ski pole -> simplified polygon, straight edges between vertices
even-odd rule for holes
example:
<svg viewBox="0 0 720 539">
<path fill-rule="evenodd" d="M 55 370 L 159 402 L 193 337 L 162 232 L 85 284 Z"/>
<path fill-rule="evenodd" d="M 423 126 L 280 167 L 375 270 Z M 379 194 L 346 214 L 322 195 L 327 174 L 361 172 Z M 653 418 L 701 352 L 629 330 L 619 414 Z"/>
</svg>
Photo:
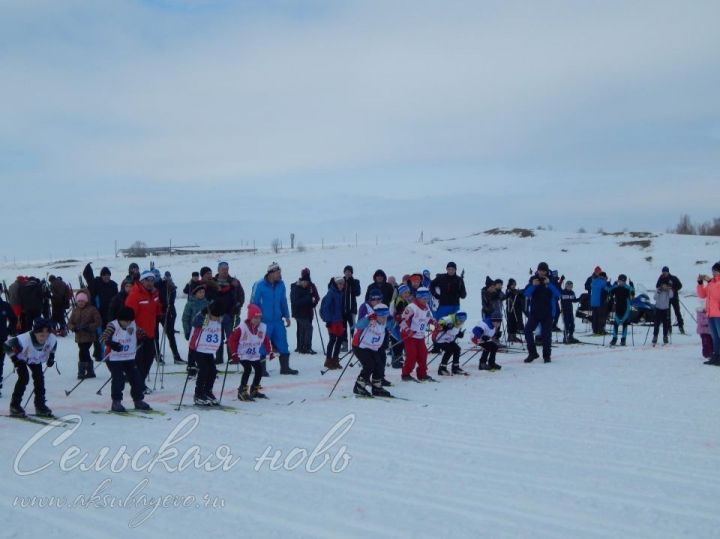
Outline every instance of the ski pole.
<svg viewBox="0 0 720 539">
<path fill-rule="evenodd" d="M 463 366 L 464 366 L 477 355 L 481 352 L 485 350 L 481 348 L 478 348 L 478 349 L 474 351 L 474 353 L 470 355 L 462 365 Z"/>
<path fill-rule="evenodd" d="M 182 404 L 184 396 L 190 377 L 190 371 L 188 371 L 184 385 L 179 403 L 176 409 L 176 411 L 180 411 Z"/>
<path fill-rule="evenodd" d="M 96 393 L 98 395 L 102 395 L 102 390 L 112 379 L 112 374 L 103 384 Z"/>
<path fill-rule="evenodd" d="M 352 362 L 349 360 L 338 378 L 333 387 L 329 395 L 328 396 L 328 400 L 332 395 L 340 381 L 345 372 Z M 350 353 L 354 355 L 354 351 L 352 349 Z"/>
<path fill-rule="evenodd" d="M 226 363 L 226 366 L 223 378 L 220 394 L 220 396 L 218 400 L 218 404 L 222 404 L 221 403 L 223 397 L 223 393 L 226 382 L 229 366 L 231 361 L 231 357 L 230 350 L 228 350 L 228 359 Z"/>
<path fill-rule="evenodd" d="M 697 323 L 697 319 L 696 318 L 685 304 L 678 298 L 679 303 L 683 306 L 689 315 L 695 323 Z"/>
<path fill-rule="evenodd" d="M 326 357 L 326 352 L 320 324 L 320 322 L 317 311 L 317 307 L 315 306 L 314 308 L 315 318 L 318 328 L 318 333 L 320 337 L 323 353 Z"/>
<path fill-rule="evenodd" d="M 2 382 L 4 383 L 7 379 L 15 373 L 15 368 L 13 368 L 11 372 L 9 374 L 2 378 Z"/>
<path fill-rule="evenodd" d="M 160 367 L 164 362 L 163 358 L 160 355 L 160 351 L 158 342 L 154 341 L 155 350 L 158 358 L 156 362 L 156 372 L 154 378 L 153 387 L 153 391 L 155 391 L 157 386 L 157 381 Z"/>
</svg>

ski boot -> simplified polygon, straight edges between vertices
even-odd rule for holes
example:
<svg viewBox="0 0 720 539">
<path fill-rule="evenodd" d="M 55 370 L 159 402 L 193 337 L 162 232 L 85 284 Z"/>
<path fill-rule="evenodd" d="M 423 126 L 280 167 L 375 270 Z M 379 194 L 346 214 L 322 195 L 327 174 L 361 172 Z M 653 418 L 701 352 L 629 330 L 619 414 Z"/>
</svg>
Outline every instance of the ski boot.
<svg viewBox="0 0 720 539">
<path fill-rule="evenodd" d="M 493 361 L 489 363 L 487 367 L 487 370 L 492 371 L 501 370 L 502 368 L 502 366 L 498 364 L 494 361 Z"/>
<path fill-rule="evenodd" d="M 282 375 L 297 375 L 298 371 L 290 368 L 289 363 L 289 354 L 280 354 L 279 356 L 280 368 L 281 366 L 280 373 Z"/>
<path fill-rule="evenodd" d="M 383 387 L 392 387 L 393 385 L 390 381 L 383 377 L 381 380 L 381 383 Z"/>
<path fill-rule="evenodd" d="M 624 337 L 622 337 L 620 343 L 621 346 L 626 346 L 626 338 Z"/>
<path fill-rule="evenodd" d="M 197 406 L 210 406 L 210 402 L 203 396 L 195 396 L 194 399 L 194 404 Z"/>
<path fill-rule="evenodd" d="M 367 382 L 362 377 L 358 377 L 353 388 L 353 394 L 363 397 L 370 397 L 373 395 L 366 389 Z"/>
<path fill-rule="evenodd" d="M 438 369 L 438 375 L 441 376 L 449 376 L 450 374 L 446 365 L 445 364 L 441 364 Z"/>
<path fill-rule="evenodd" d="M 372 396 L 383 397 L 387 397 L 391 398 L 392 396 L 390 392 L 385 389 L 382 385 L 381 381 L 374 380 L 372 384 Z"/>
<path fill-rule="evenodd" d="M 52 410 L 43 402 L 41 403 L 35 403 L 35 413 L 37 416 L 46 417 L 52 417 Z"/>
<path fill-rule="evenodd" d="M 19 404 L 12 404 L 12 402 L 9 409 L 10 412 L 10 416 L 15 417 L 25 417 L 26 413 L 22 406 L 18 403 Z"/>
<path fill-rule="evenodd" d="M 251 386 L 250 390 L 250 394 L 253 399 L 266 399 L 268 398 L 265 394 L 260 392 L 258 386 Z"/>
<path fill-rule="evenodd" d="M 220 404 L 218 400 L 211 391 L 206 394 L 206 400 L 208 400 L 211 406 L 219 406 Z"/>
<path fill-rule="evenodd" d="M 458 364 L 454 364 L 452 365 L 452 369 L 451 371 L 453 375 L 463 375 L 467 374 Z"/>
<path fill-rule="evenodd" d="M 238 390 L 238 400 L 243 401 L 254 401 L 254 399 L 250 394 L 248 390 L 248 386 L 246 385 L 242 385 Z"/>
<path fill-rule="evenodd" d="M 615 337 L 613 337 L 610 342 L 609 345 L 610 346 L 616 346 L 617 344 L 617 338 Z"/>
<path fill-rule="evenodd" d="M 418 381 L 423 382 L 435 382 L 436 380 L 429 375 L 426 375 L 422 377 L 418 377 Z"/>
<path fill-rule="evenodd" d="M 539 354 L 535 353 L 530 353 L 527 358 L 524 359 L 524 363 L 532 363 L 534 360 L 539 358 L 540 357 Z"/>
<path fill-rule="evenodd" d="M 137 410 L 148 411 L 152 410 L 150 406 L 143 400 L 135 400 L 134 403 L 134 408 Z"/>
<path fill-rule="evenodd" d="M 127 411 L 120 400 L 113 400 L 111 406 L 111 412 L 122 413 L 126 413 Z"/>
<path fill-rule="evenodd" d="M 417 382 L 419 381 L 412 376 L 413 375 L 408 374 L 407 375 L 403 375 L 401 376 L 401 380 L 405 382 Z"/>
</svg>

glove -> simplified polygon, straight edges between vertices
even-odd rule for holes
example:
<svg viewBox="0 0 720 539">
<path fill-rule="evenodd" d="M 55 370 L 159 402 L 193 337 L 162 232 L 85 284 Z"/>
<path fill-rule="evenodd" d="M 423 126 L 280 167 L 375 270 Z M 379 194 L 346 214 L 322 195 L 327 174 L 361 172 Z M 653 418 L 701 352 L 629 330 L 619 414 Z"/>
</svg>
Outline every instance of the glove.
<svg viewBox="0 0 720 539">
<path fill-rule="evenodd" d="M 481 341 L 484 342 L 488 342 L 490 339 L 491 338 L 485 335 L 484 334 L 481 338 Z"/>
<path fill-rule="evenodd" d="M 373 313 L 369 315 L 368 318 L 370 321 L 374 321 L 377 320 L 377 315 L 374 313 Z"/>
<path fill-rule="evenodd" d="M 18 367 L 20 365 L 24 363 L 24 361 L 16 357 L 18 356 L 11 356 L 10 358 L 14 366 L 14 367 Z"/>
<path fill-rule="evenodd" d="M 120 352 L 123 350 L 123 346 L 121 343 L 114 341 L 109 341 L 109 346 L 111 350 L 116 352 Z"/>
<path fill-rule="evenodd" d="M 458 339 L 462 339 L 463 338 L 465 333 L 464 330 L 462 330 L 458 332 L 457 337 Z"/>
<path fill-rule="evenodd" d="M 231 356 L 230 363 L 233 364 L 238 364 L 240 361 L 239 357 L 237 353 L 233 353 Z"/>
<path fill-rule="evenodd" d="M 275 358 L 275 354 L 276 353 L 272 352 L 268 355 L 268 360 L 273 360 Z"/>
<path fill-rule="evenodd" d="M 54 355 L 53 357 L 52 355 L 48 358 L 47 363 L 47 367 L 53 367 L 55 363 Z"/>
<path fill-rule="evenodd" d="M 185 340 L 188 341 L 189 341 L 190 337 L 190 335 L 191 334 L 187 333 L 185 335 Z"/>
</svg>

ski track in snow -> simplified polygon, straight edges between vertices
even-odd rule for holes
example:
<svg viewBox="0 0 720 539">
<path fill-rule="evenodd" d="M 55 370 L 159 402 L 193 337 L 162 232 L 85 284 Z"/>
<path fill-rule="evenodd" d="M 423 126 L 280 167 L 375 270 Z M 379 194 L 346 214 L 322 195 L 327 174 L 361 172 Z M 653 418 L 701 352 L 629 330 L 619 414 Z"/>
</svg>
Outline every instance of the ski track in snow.
<svg viewBox="0 0 720 539">
<path fill-rule="evenodd" d="M 163 389 L 148 396 L 147 402 L 168 414 L 147 420 L 89 413 L 110 408 L 109 384 L 99 398 L 95 392 L 108 375 L 102 366 L 67 399 L 62 391 L 73 386 L 76 349 L 70 338 L 60 339 L 59 365 L 63 375 L 47 371 L 48 403 L 57 415 L 79 414 L 83 421 L 68 439 L 54 447 L 50 442 L 75 427 L 54 428 L 22 461 L 26 468 L 53 460 L 49 469 L 23 478 L 12 471 L 17 450 L 43 427 L 0 417 L 0 447 L 5 458 L 0 474 L 0 503 L 3 509 L 2 537 L 115 537 L 132 532 L 147 537 L 229 534 L 272 538 L 405 537 L 478 537 L 597 538 L 720 537 L 720 429 L 718 419 L 720 370 L 702 365 L 698 335 L 673 335 L 673 343 L 667 347 L 643 345 L 646 328 L 637 327 L 634 347 L 553 346 L 553 363 L 523 364 L 524 354 L 498 354 L 501 372 L 478 372 L 476 357 L 465 366 L 471 376 L 440 377 L 437 384 L 402 383 L 397 370 L 388 368 L 393 393 L 411 400 L 347 399 L 359 367 L 347 371 L 331 399 L 326 398 L 341 371 L 320 375 L 323 358 L 292 354 L 292 365 L 301 371 L 298 377 L 278 376 L 276 362 L 270 362 L 271 377 L 263 380 L 269 399 L 248 403 L 235 400 L 239 377 L 230 370 L 222 402 L 239 409 L 238 414 L 188 408 L 175 411 L 185 377 L 165 376 Z M 176 425 L 196 412 L 200 425 L 178 447 L 181 453 L 195 443 L 206 457 L 226 443 L 241 460 L 229 471 L 92 471 L 60 471 L 59 456 L 73 444 L 93 457 L 106 445 L 113 455 L 124 443 L 131 454 L 145 443 L 155 451 Z M 469 269 L 475 260 L 484 273 L 475 277 L 466 304 L 472 320 L 479 311 L 479 293 L 486 267 L 490 276 L 520 275 L 510 268 L 561 257 L 565 266 L 589 268 L 569 277 L 581 285 L 594 264 L 594 252 L 614 245 L 618 238 L 599 237 L 584 246 L 565 241 L 562 246 L 585 251 L 540 257 L 521 240 L 501 238 L 512 247 L 505 252 L 472 252 L 469 239 L 429 246 L 413 246 L 412 265 L 436 267 L 452 258 Z M 89 496 L 105 478 L 113 480 L 108 493 L 123 499 L 144 477 L 150 481 L 144 492 L 150 496 L 207 494 L 224 498 L 224 508 L 160 508 L 135 531 L 127 527 L 140 508 L 13 508 L 15 496 Z M 345 470 L 333 474 L 328 464 L 318 472 L 253 469 L 268 445 L 286 455 L 295 447 L 311 451 L 336 422 L 350 412 L 357 420 L 342 441 L 352 459 Z M 369 258 L 353 249 L 335 250 L 231 260 L 231 267 L 256 264 L 254 276 L 272 257 L 293 268 L 285 274 L 288 288 L 297 267 L 310 266 L 320 291 L 342 257 L 350 261 Z M 608 250 L 607 263 L 652 286 L 658 273 L 643 260 L 646 251 Z M 679 268 L 687 289 L 692 289 L 693 260 L 706 258 L 693 239 L 674 239 L 663 258 Z M 381 252 L 371 264 L 354 264 L 363 287 L 376 267 L 392 267 L 389 256 Z M 174 276 L 199 265 L 197 257 L 177 257 L 171 265 Z M 7 379 L 0 406 L 6 406 L 15 377 Z M 601 344 L 602 338 L 582 336 L 583 324 L 577 324 L 580 339 Z M 477 242 L 494 247 L 502 240 L 482 236 Z M 560 250 L 547 239 L 541 250 Z M 194 385 L 191 381 L 184 399 L 189 404 Z M 252 281 L 241 274 L 247 294 Z M 294 349 L 294 326 L 289 331 L 290 347 Z M 6 280 L 19 271 L 3 269 Z M 182 368 L 167 364 L 168 373 Z M 438 360 L 429 369 L 434 377 Z M 458 248 L 450 254 L 443 247 Z"/>
</svg>

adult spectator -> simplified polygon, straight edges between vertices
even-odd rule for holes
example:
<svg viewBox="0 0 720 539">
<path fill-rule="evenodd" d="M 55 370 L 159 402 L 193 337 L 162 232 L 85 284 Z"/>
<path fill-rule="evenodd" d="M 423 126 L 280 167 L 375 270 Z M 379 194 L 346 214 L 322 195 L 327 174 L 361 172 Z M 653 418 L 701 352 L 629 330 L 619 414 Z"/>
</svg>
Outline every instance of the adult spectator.
<svg viewBox="0 0 720 539">
<path fill-rule="evenodd" d="M 263 279 L 256 282 L 253 288 L 251 303 L 257 305 L 263 311 L 262 322 L 266 324 L 267 334 L 272 344 L 274 351 L 278 351 L 281 369 L 279 374 L 288 375 L 297 375 L 298 371 L 290 368 L 289 361 L 289 351 L 286 328 L 290 326 L 290 314 L 286 294 L 286 287 L 282 280 L 281 267 L 274 261 L 269 266 Z M 263 357 L 271 352 L 264 350 Z"/>
<path fill-rule="evenodd" d="M 309 271 L 306 267 L 302 272 L 298 281 L 292 284 L 290 289 L 291 315 L 296 320 L 297 328 L 296 338 L 297 342 L 296 352 L 303 354 L 316 354 L 312 347 L 313 322 L 314 310 L 319 300 L 317 291 L 310 279 Z"/>
<path fill-rule="evenodd" d="M 462 276 L 457 275 L 457 267 L 455 262 L 451 261 L 447 265 L 445 274 L 437 274 L 430 284 L 430 290 L 434 298 L 438 299 L 438 306 L 435 313 L 436 320 L 448 315 L 456 313 L 460 307 L 460 300 L 466 298 L 466 290 L 464 280 Z"/>
<path fill-rule="evenodd" d="M 342 339 L 341 350 L 348 351 L 348 332 L 352 338 L 354 332 L 355 318 L 357 311 L 357 298 L 361 293 L 361 289 L 359 280 L 353 277 L 354 268 L 350 265 L 346 265 L 343 271 L 343 275 L 345 280 L 345 285 L 343 291 L 343 315 L 344 331 Z"/>
<path fill-rule="evenodd" d="M 679 330 L 681 334 L 685 334 L 684 327 L 684 321 L 681 313 L 680 304 L 679 292 L 682 288 L 682 284 L 678 277 L 671 274 L 668 266 L 664 266 L 658 279 L 656 285 L 656 289 L 661 288 L 661 285 L 666 284 L 672 289 L 673 294 L 670 300 L 670 304 L 674 312 Z"/>
</svg>

